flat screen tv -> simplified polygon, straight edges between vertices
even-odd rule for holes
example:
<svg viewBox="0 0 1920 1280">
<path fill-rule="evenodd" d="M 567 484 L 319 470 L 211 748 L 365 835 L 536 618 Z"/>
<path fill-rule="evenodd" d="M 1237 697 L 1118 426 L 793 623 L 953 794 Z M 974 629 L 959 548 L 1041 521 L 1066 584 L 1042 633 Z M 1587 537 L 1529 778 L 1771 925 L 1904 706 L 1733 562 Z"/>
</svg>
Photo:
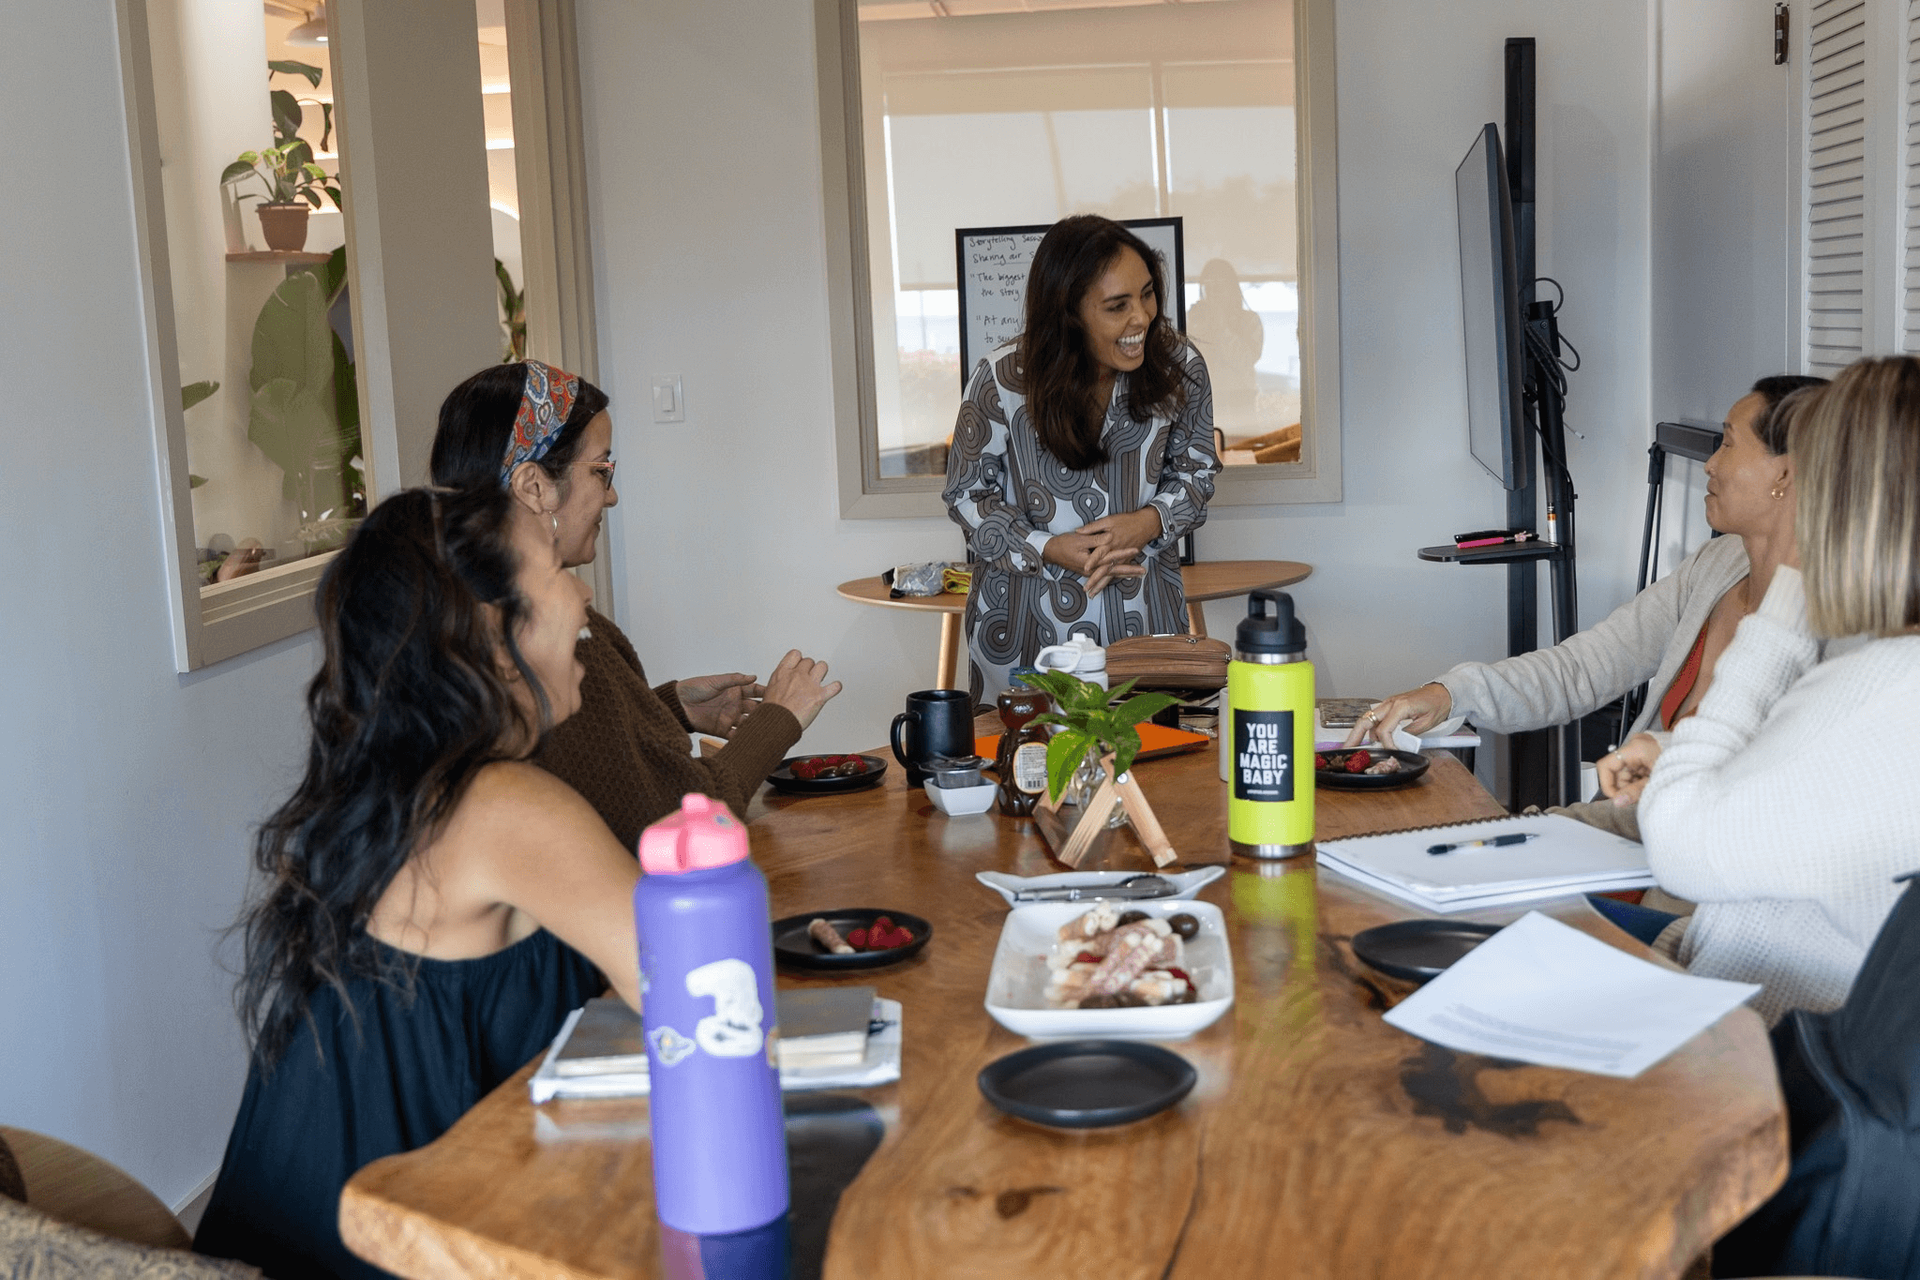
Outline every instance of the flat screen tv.
<svg viewBox="0 0 1920 1280">
<path fill-rule="evenodd" d="M 1455 172 L 1467 383 L 1469 443 L 1472 456 L 1508 491 L 1524 488 L 1529 480 L 1522 387 L 1520 298 L 1512 208 L 1498 128 L 1486 123 Z"/>
</svg>

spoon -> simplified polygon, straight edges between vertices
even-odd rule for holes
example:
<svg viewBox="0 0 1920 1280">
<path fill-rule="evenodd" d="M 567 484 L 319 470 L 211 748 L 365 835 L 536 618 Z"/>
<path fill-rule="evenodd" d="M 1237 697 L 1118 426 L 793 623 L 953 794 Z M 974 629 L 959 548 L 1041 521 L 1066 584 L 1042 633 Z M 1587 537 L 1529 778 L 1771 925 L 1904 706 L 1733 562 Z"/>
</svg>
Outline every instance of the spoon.
<svg viewBox="0 0 1920 1280">
<path fill-rule="evenodd" d="M 1076 902 L 1086 900 L 1140 900 L 1174 896 L 1179 890 L 1178 886 L 1163 876 L 1150 873 L 1140 873 L 1125 877 L 1121 881 L 1105 885 L 1058 886 L 1023 891 L 1015 894 L 1015 903 L 1040 902 Z"/>
</svg>

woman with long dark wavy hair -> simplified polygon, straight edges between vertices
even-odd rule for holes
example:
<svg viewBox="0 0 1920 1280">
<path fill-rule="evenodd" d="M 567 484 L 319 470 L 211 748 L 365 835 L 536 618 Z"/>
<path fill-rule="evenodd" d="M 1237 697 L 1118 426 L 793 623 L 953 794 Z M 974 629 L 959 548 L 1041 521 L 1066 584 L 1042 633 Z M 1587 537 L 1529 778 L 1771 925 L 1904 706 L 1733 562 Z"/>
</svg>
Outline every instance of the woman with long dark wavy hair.
<svg viewBox="0 0 1920 1280">
<path fill-rule="evenodd" d="M 1102 644 L 1128 636 L 1186 631 L 1187 624 L 1176 542 L 1204 522 L 1219 462 L 1214 446 L 1211 392 L 1205 362 L 1160 310 L 1166 282 L 1159 257 L 1129 229 L 1103 217 L 1081 214 L 1055 223 L 1036 250 L 1025 297 L 1023 333 L 982 360 L 971 376 L 950 449 L 944 496 L 953 519 L 964 527 L 975 564 L 966 612 L 972 696 L 980 704 L 1011 683 L 1010 672 L 1047 646 L 1082 635 Z"/>
<path fill-rule="evenodd" d="M 721 799 L 742 817 L 753 795 L 841 685 L 825 683 L 827 665 L 793 650 L 776 663 L 764 685 L 742 672 L 697 676 L 650 687 L 636 649 L 610 618 L 592 609 L 577 652 L 586 669 L 581 712 L 551 733 L 534 760 L 586 797 L 629 851 L 646 825 L 676 810 L 684 793 L 697 792 Z M 568 568 L 592 561 L 604 513 L 620 502 L 614 483 L 613 430 L 607 395 L 589 381 L 534 360 L 488 367 L 463 381 L 444 400 L 430 460 L 434 483 L 459 489 L 505 490 L 517 506 L 549 526 Z M 727 740 L 716 754 L 696 758 L 690 750 L 690 731 Z"/>
<path fill-rule="evenodd" d="M 637 1007 L 637 950 L 629 904 L 638 866 L 579 795 L 528 761 L 547 730 L 577 709 L 582 669 L 574 654 L 589 591 L 563 568 L 551 528 L 496 488 L 469 493 L 399 492 L 371 513 L 324 575 L 317 602 L 325 658 L 307 693 L 312 740 L 301 784 L 259 830 L 253 855 L 259 886 L 241 921 L 245 963 L 237 999 L 254 1048 L 245 1092 L 196 1248 L 256 1264 L 274 1277 L 383 1275 L 350 1255 L 337 1232 L 338 1196 L 351 1173 L 371 1160 L 428 1143 L 548 1043 L 566 1014 L 606 985 Z"/>
</svg>

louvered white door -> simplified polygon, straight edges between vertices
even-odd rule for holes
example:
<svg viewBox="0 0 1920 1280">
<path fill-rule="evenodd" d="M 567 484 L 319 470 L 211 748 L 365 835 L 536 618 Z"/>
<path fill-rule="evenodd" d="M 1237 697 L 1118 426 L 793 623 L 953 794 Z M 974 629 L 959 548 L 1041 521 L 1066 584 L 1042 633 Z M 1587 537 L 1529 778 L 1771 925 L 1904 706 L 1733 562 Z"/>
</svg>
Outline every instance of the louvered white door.
<svg viewBox="0 0 1920 1280">
<path fill-rule="evenodd" d="M 1868 211 L 1866 164 L 1869 102 L 1868 18 L 1866 0 L 1816 0 L 1808 6 L 1803 154 L 1806 168 L 1804 244 L 1805 264 L 1805 364 L 1809 373 L 1830 376 L 1866 351 Z"/>
<path fill-rule="evenodd" d="M 1902 159 L 1900 242 L 1901 246 L 1901 271 L 1898 349 L 1905 353 L 1920 353 L 1920 0 L 1908 0 L 1906 7 L 1900 102 Z"/>
</svg>

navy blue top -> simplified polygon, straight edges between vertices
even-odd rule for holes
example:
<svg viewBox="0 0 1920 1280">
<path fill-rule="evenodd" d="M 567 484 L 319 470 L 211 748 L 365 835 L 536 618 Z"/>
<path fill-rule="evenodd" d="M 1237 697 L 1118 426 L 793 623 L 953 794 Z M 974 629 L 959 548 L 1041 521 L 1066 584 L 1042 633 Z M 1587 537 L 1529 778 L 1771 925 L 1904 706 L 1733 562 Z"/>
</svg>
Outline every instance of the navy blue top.
<svg viewBox="0 0 1920 1280">
<path fill-rule="evenodd" d="M 324 986 L 310 996 L 311 1015 L 270 1069 L 255 1058 L 215 1188 L 193 1245 L 198 1252 L 246 1261 L 278 1280 L 306 1277 L 376 1277 L 388 1274 L 354 1257 L 343 1244 L 337 1224 L 340 1193 L 353 1172 L 378 1158 L 424 1146 L 548 1045 L 568 1013 L 606 988 L 593 964 L 543 929 L 500 951 L 477 959 L 451 961 L 419 957 L 413 997 L 366 977 L 347 983 L 357 1029 L 339 992 Z"/>
</svg>

